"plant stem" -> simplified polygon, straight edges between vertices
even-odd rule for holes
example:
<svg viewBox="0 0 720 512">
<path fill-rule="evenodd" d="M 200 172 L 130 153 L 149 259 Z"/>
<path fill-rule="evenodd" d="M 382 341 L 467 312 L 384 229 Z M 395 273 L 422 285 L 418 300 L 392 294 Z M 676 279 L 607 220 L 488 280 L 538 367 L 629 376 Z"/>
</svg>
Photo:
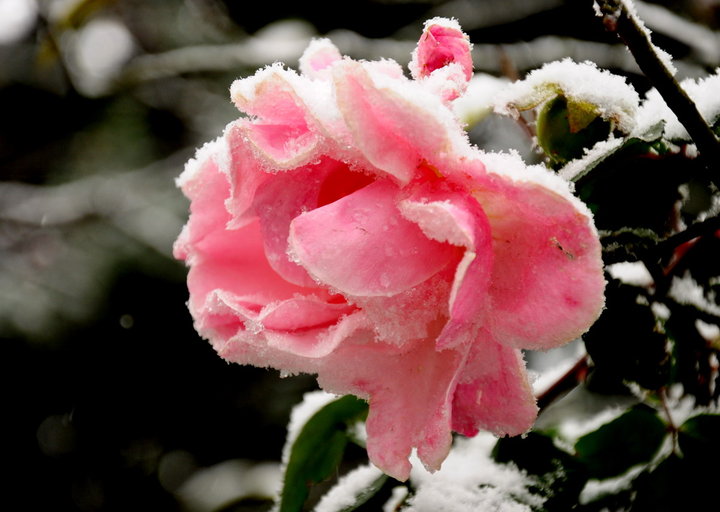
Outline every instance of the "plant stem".
<svg viewBox="0 0 720 512">
<path fill-rule="evenodd" d="M 585 380 L 589 367 L 588 356 L 585 354 L 559 379 L 546 390 L 537 397 L 537 405 L 541 412 L 556 400 Z"/>
<path fill-rule="evenodd" d="M 596 0 L 603 14 L 605 28 L 617 34 L 628 48 L 642 71 L 661 95 L 695 142 L 706 167 L 712 170 L 720 163 L 720 142 L 699 112 L 695 104 L 675 79 L 672 72 L 659 56 L 646 30 L 629 11 L 624 0 Z"/>
</svg>

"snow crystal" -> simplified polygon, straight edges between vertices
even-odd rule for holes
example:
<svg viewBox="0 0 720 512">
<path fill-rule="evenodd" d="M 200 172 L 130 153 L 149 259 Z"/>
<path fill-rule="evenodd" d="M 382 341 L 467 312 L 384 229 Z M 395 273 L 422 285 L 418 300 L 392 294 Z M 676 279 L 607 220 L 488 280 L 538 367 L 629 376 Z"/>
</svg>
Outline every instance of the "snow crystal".
<svg viewBox="0 0 720 512">
<path fill-rule="evenodd" d="M 532 384 L 535 396 L 539 396 L 545 392 L 577 364 L 579 360 L 586 352 L 581 339 L 577 339 L 572 342 L 562 347 L 547 351 L 529 351 L 525 354 L 528 360 L 528 366 L 532 369 L 530 375 L 535 374 Z"/>
<path fill-rule="evenodd" d="M 695 306 L 702 311 L 715 315 L 720 315 L 720 307 L 709 300 L 705 297 L 703 288 L 686 272 L 683 277 L 674 276 L 668 295 L 679 303 L 682 304 Z"/>
<path fill-rule="evenodd" d="M 399 508 L 401 504 L 405 501 L 409 493 L 409 489 L 404 486 L 397 486 L 392 489 L 391 496 L 388 500 L 383 506 L 383 512 L 396 512 Z"/>
<path fill-rule="evenodd" d="M 637 465 L 618 477 L 609 478 L 604 480 L 590 479 L 581 492 L 579 499 L 580 504 L 584 505 L 592 502 L 606 495 L 614 495 L 624 490 L 630 489 L 636 477 L 645 470 L 645 465 Z"/>
<path fill-rule="evenodd" d="M 632 0 L 620 0 L 625 6 L 629 15 L 645 35 L 651 43 L 651 47 L 657 57 L 671 74 L 676 75 L 677 71 L 672 61 L 672 56 L 665 51 L 653 44 L 652 45 L 651 32 L 645 25 L 639 16 L 638 16 L 636 8 Z"/>
<path fill-rule="evenodd" d="M 638 113 L 636 132 L 640 132 L 661 120 L 665 122 L 665 138 L 672 140 L 680 140 L 689 141 L 691 138 L 672 110 L 667 105 L 657 90 L 653 89 L 648 92 Z M 720 69 L 713 75 L 700 80 L 689 79 L 683 80 L 680 85 L 694 102 L 703 118 L 710 124 L 715 123 L 720 116 L 720 95 L 717 93 L 720 87 Z"/>
<path fill-rule="evenodd" d="M 356 501 L 358 496 L 376 480 L 383 475 L 382 471 L 372 465 L 368 464 L 357 468 L 343 476 L 335 486 L 328 492 L 323 497 L 314 510 L 316 512 L 334 512 L 342 510 L 353 505 Z"/>
<path fill-rule="evenodd" d="M 454 447 L 445 461 L 441 470 L 430 474 L 418 461 L 414 461 L 410 479 L 418 491 L 409 501 L 409 507 L 402 510 L 417 512 L 474 512 L 478 510 L 491 510 L 501 512 L 530 512 L 531 507 L 540 507 L 545 499 L 533 494 L 527 489 L 534 484 L 532 479 L 512 465 L 498 464 L 491 459 L 490 454 L 497 439 L 489 433 L 480 433 L 472 439 L 458 438 Z"/>
<path fill-rule="evenodd" d="M 605 268 L 613 278 L 617 279 L 626 284 L 635 286 L 648 287 L 654 285 L 654 280 L 644 264 L 638 260 L 637 262 L 622 262 L 609 265 Z"/>
<path fill-rule="evenodd" d="M 495 77 L 491 75 L 482 73 L 476 73 L 468 84 L 467 92 L 452 102 L 452 107 L 455 114 L 465 125 L 471 127 L 476 124 L 493 111 L 495 96 L 510 83 L 507 79 Z"/>
<path fill-rule="evenodd" d="M 720 326 L 714 324 L 710 324 L 698 319 L 695 323 L 696 328 L 702 337 L 706 339 L 707 341 L 720 340 Z"/>
<path fill-rule="evenodd" d="M 537 107 L 561 93 L 570 100 L 590 103 L 596 106 L 599 115 L 604 119 L 614 121 L 619 129 L 626 133 L 630 133 L 634 127 L 634 119 L 640 99 L 633 87 L 622 77 L 600 69 L 592 62 L 577 63 L 568 58 L 546 64 L 541 68 L 530 72 L 525 79 L 512 84 L 495 97 L 495 111 L 500 114 L 518 117 L 518 111 Z"/>
</svg>

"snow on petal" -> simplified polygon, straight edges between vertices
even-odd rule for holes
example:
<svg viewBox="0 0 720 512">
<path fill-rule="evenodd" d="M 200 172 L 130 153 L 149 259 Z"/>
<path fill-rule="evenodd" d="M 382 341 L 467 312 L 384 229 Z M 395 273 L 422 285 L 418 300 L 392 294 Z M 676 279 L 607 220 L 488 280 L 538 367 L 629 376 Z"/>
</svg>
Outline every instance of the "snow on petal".
<svg viewBox="0 0 720 512">
<path fill-rule="evenodd" d="M 483 311 L 487 306 L 486 299 L 493 263 L 493 256 L 491 244 L 491 228 L 487 218 L 479 204 L 474 200 L 454 191 L 442 190 L 428 190 L 426 186 L 421 192 L 417 192 L 415 196 L 401 201 L 401 211 L 405 217 L 417 223 L 429 238 L 466 248 L 463 258 L 457 265 L 449 298 L 449 320 L 438 338 L 437 343 L 439 349 L 448 348 L 475 336 L 478 327 L 483 321 Z"/>
<path fill-rule="evenodd" d="M 525 166 L 517 157 L 486 154 L 471 145 L 450 102 L 463 92 L 472 69 L 467 39 L 455 21 L 431 19 L 414 58 L 415 80 L 405 77 L 398 63 L 388 60 L 368 62 L 342 58 L 328 40 L 314 41 L 302 57 L 300 74 L 275 64 L 233 84 L 230 95 L 245 115 L 229 124 L 223 136 L 201 149 L 177 181 L 190 202 L 190 217 L 175 245 L 175 255 L 188 264 L 189 309 L 199 333 L 228 361 L 278 369 L 285 373 L 315 373 L 321 386 L 332 393 L 351 393 L 370 401 L 367 445 L 371 462 L 395 478 L 407 479 L 413 449 L 427 468 L 437 471 L 450 450 L 453 430 L 472 435 L 482 428 L 501 434 L 518 434 L 530 427 L 537 413 L 519 348 L 547 348 L 571 341 L 590 326 L 602 309 L 604 283 L 599 243 L 589 210 L 571 194 L 566 181 L 542 168 Z"/>
<path fill-rule="evenodd" d="M 424 78 L 452 63 L 457 63 L 462 71 L 466 83 L 473 77 L 473 67 L 471 51 L 471 45 L 467 36 L 462 30 L 459 24 L 456 20 L 444 18 L 433 18 L 425 22 L 424 30 L 417 47 L 413 53 L 410 68 L 412 75 L 415 79 Z"/>
<path fill-rule="evenodd" d="M 313 39 L 301 57 L 299 63 L 299 67 L 302 74 L 311 78 L 319 78 L 324 79 L 329 78 L 328 69 L 332 64 L 342 59 L 342 56 L 336 47 L 329 39 L 324 38 L 320 39 Z"/>
<path fill-rule="evenodd" d="M 404 184 L 410 181 L 423 161 L 431 161 L 437 154 L 452 151 L 453 138 L 448 132 L 451 128 L 459 129 L 459 125 L 450 111 L 441 106 L 440 100 L 417 85 L 402 77 L 394 78 L 383 73 L 371 72 L 377 68 L 350 61 L 343 61 L 342 65 L 333 67 L 335 90 L 340 111 L 351 132 L 353 143 L 370 163 Z M 435 111 L 442 112 L 445 116 L 435 115 Z"/>
</svg>

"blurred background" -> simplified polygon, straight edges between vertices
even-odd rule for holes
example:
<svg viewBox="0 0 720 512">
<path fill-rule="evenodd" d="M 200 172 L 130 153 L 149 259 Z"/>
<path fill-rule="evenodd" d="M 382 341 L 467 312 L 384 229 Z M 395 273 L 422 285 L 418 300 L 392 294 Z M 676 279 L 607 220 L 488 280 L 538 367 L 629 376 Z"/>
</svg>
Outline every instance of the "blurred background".
<svg viewBox="0 0 720 512">
<path fill-rule="evenodd" d="M 225 364 L 194 331 L 186 307 L 185 268 L 171 257 L 171 246 L 187 217 L 187 203 L 173 183 L 196 147 L 217 136 L 237 114 L 227 95 L 231 81 L 278 59 L 293 68 L 311 37 L 330 36 L 342 52 L 355 58 L 390 57 L 406 65 L 426 19 L 437 15 L 457 18 L 474 43 L 475 70 L 512 80 L 546 62 L 565 57 L 591 61 L 628 77 L 641 94 L 648 86 L 625 49 L 605 33 L 588 0 L 387 0 L 295 2 L 288 4 L 224 0 L 0 0 L 0 363 L 3 460 L 7 470 L 0 485 L 0 508 L 8 510 L 165 511 L 266 510 L 262 498 L 273 489 L 290 409 L 316 384 L 310 375 L 281 379 L 277 372 Z M 655 42 L 676 57 L 680 78 L 702 76 L 720 65 L 720 0 L 669 0 L 638 4 L 638 10 L 655 35 Z M 536 158 L 525 132 L 511 121 L 490 116 L 472 130 L 472 140 L 485 149 L 517 149 L 529 160 Z"/>
</svg>

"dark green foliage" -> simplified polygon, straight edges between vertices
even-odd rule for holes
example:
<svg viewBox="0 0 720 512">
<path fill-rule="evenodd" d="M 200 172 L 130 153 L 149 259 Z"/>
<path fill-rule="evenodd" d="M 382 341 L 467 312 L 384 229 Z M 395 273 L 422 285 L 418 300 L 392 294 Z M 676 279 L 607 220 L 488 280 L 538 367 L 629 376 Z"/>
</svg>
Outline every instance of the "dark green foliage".
<svg viewBox="0 0 720 512">
<path fill-rule="evenodd" d="M 658 451 L 666 435 L 666 428 L 654 410 L 647 406 L 641 404 L 634 407 L 616 419 L 602 426 L 595 431 L 585 435 L 576 442 L 575 447 L 579 460 L 585 465 L 591 477 L 601 479 L 618 476 L 637 464 L 648 463 Z"/>
<path fill-rule="evenodd" d="M 666 384 L 668 377 L 668 360 L 665 336 L 656 330 L 656 320 L 650 308 L 637 302 L 637 297 L 644 291 L 636 287 L 625 285 L 615 280 L 610 280 L 606 290 L 606 308 L 599 319 L 583 337 L 589 354 L 595 364 L 596 382 L 602 382 L 603 386 L 593 386 L 595 391 L 603 391 L 615 393 L 622 389 L 623 382 L 635 382 L 647 389 L 657 389 Z"/>
<path fill-rule="evenodd" d="M 279 512 L 301 511 L 309 492 L 309 486 L 323 481 L 335 471 L 343 456 L 348 439 L 347 429 L 348 425 L 363 419 L 367 412 L 367 403 L 349 395 L 329 403 L 313 415 L 302 428 L 292 446 L 285 473 Z"/>
<path fill-rule="evenodd" d="M 582 463 L 570 454 L 555 446 L 552 437 L 536 432 L 532 432 L 524 437 L 508 437 L 499 439 L 493 450 L 493 458 L 498 462 L 504 463 L 511 462 L 537 479 L 537 486 L 534 491 L 547 498 L 543 509 L 548 512 L 561 512 L 569 509 L 577 503 L 579 495 L 588 478 L 588 474 Z"/>
</svg>

